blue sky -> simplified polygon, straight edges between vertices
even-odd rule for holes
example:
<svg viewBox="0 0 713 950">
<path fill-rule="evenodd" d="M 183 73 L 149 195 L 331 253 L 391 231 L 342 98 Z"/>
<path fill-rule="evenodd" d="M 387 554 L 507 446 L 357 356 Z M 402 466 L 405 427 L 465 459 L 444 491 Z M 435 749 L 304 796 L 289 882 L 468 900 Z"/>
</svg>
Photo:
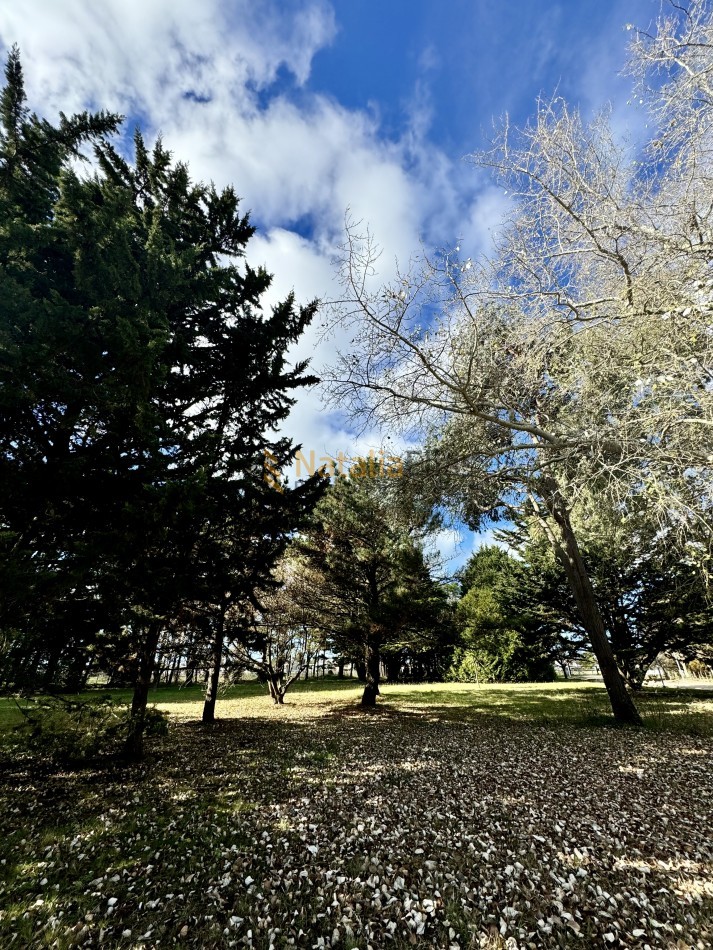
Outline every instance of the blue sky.
<svg viewBox="0 0 713 950">
<path fill-rule="evenodd" d="M 10 0 L 0 6 L 0 44 L 20 44 L 31 106 L 48 117 L 85 108 L 108 108 L 128 115 L 127 129 L 139 123 L 149 138 L 160 130 L 176 156 L 188 161 L 195 177 L 235 186 L 260 229 L 248 252 L 253 263 L 264 263 L 273 274 L 276 297 L 294 288 L 299 299 L 326 298 L 333 290 L 333 260 L 347 209 L 370 226 L 384 250 L 384 280 L 394 259 L 406 260 L 419 245 L 448 246 L 459 240 L 464 256 L 487 250 L 490 232 L 507 206 L 501 192 L 462 158 L 483 145 L 493 121 L 507 111 L 517 125 L 531 116 L 537 96 L 558 92 L 589 115 L 611 100 L 615 127 L 620 135 L 640 136 L 646 119 L 629 97 L 629 81 L 619 75 L 626 60 L 627 22 L 647 28 L 660 12 L 659 0 L 512 0 L 508 3 L 454 0 L 445 5 L 424 0 L 142 0 Z M 290 419 L 289 432 L 317 455 L 356 452 L 380 445 L 379 432 L 357 438 L 345 420 L 322 410 L 318 391 L 302 396 Z M 311 356 L 315 370 L 329 358 L 329 346 L 310 331 L 297 354 Z M 452 567 L 468 555 L 474 541 L 469 536 L 456 552 Z M 444 553 L 454 554 L 453 538 L 441 538 Z"/>
<path fill-rule="evenodd" d="M 384 133 L 400 134 L 414 106 L 429 109 L 429 136 L 454 157 L 474 149 L 493 118 L 507 112 L 519 122 L 528 117 L 537 93 L 550 94 L 556 87 L 567 100 L 580 102 L 586 110 L 601 105 L 601 92 L 608 98 L 626 94 L 628 83 L 615 78 L 625 56 L 626 40 L 625 24 L 633 18 L 638 25 L 646 25 L 658 8 L 648 0 L 621 2 L 582 0 L 561 3 L 521 1 L 495 4 L 484 0 L 453 0 L 445 6 L 428 0 L 394 0 L 385 4 L 368 0 L 354 0 L 336 5 L 337 35 L 331 44 L 315 56 L 310 86 L 325 91 L 352 108 L 373 108 L 379 113 Z"/>
</svg>

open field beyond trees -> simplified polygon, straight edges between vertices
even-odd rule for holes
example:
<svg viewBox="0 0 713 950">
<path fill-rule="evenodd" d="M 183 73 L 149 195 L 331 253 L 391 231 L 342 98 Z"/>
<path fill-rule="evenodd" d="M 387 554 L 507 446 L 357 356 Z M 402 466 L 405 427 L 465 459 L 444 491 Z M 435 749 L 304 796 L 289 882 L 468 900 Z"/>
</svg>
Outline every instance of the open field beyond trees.
<svg viewBox="0 0 713 950">
<path fill-rule="evenodd" d="M 108 761 L 79 770 L 59 769 L 37 756 L 8 754 L 2 767 L 0 947 L 91 946 L 144 947 L 440 947 L 709 947 L 713 938 L 713 781 L 711 777 L 713 693 L 647 689 L 640 704 L 647 728 L 635 730 L 604 725 L 608 702 L 601 686 L 584 683 L 510 686 L 438 685 L 384 687 L 379 707 L 366 712 L 355 705 L 361 690 L 352 682 L 298 683 L 284 707 L 274 707 L 259 683 L 233 687 L 219 700 L 217 723 L 201 725 L 199 690 L 162 690 L 151 697 L 170 712 L 169 734 L 149 742 L 146 762 L 121 770 Z M 17 711 L 12 701 L 4 699 L 2 725 L 7 739 Z"/>
</svg>

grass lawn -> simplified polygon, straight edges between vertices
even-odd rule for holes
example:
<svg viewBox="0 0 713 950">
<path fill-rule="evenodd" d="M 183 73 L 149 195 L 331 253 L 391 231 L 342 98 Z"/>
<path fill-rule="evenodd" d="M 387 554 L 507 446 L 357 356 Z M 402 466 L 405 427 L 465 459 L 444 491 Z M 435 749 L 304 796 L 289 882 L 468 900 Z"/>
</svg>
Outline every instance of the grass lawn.
<svg viewBox="0 0 713 950">
<path fill-rule="evenodd" d="M 4 759 L 0 793 L 0 947 L 221 947 L 444 948 L 635 947 L 710 948 L 713 938 L 713 693 L 647 689 L 639 702 L 648 728 L 633 730 L 611 727 L 604 689 L 589 683 L 476 686 L 457 684 L 384 687 L 378 710 L 363 712 L 355 705 L 361 691 L 354 681 L 321 680 L 296 685 L 283 708 L 273 707 L 262 686 L 244 683 L 227 691 L 218 704 L 219 723 L 207 728 L 200 723 L 201 690 L 160 689 L 151 699 L 172 714 L 168 737 L 151 740 L 147 762 L 127 770 L 107 763 L 80 770 L 62 770 L 31 756 Z M 0 701 L 0 730 L 6 734 L 19 715 L 11 699 Z"/>
</svg>

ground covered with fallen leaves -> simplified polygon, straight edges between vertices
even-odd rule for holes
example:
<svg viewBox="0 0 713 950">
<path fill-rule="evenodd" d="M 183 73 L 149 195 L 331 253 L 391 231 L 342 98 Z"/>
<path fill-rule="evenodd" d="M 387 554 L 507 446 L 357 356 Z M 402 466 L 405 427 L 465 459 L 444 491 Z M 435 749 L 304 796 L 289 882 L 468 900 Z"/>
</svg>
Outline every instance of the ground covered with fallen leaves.
<svg viewBox="0 0 713 950">
<path fill-rule="evenodd" d="M 154 947 L 445 948 L 633 947 L 702 948 L 713 947 L 713 740 L 691 720 L 694 728 L 621 730 L 572 715 L 574 695 L 557 688 L 519 687 L 518 694 L 478 692 L 478 687 L 386 688 L 378 711 L 364 713 L 355 707 L 356 688 L 296 692 L 277 710 L 253 690 L 223 703 L 215 726 L 202 727 L 197 694 L 172 704 L 169 736 L 152 741 L 146 763 L 128 770 L 106 763 L 70 772 L 28 756 L 4 761 L 0 818 L 0 947 Z M 695 696 L 700 722 L 713 713 L 710 696 Z M 602 691 L 591 689 L 576 701 L 602 703 Z"/>
</svg>

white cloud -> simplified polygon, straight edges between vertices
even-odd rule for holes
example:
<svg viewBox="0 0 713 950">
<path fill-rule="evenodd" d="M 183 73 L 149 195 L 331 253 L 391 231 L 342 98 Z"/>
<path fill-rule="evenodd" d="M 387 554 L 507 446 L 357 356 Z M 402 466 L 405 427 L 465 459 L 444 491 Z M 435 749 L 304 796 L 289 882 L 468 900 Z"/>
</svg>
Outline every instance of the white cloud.
<svg viewBox="0 0 713 950">
<path fill-rule="evenodd" d="M 268 306 L 282 299 L 293 289 L 299 305 L 315 299 L 323 300 L 335 294 L 333 259 L 336 248 L 325 242 L 310 241 L 285 229 L 275 228 L 264 234 L 258 233 L 249 244 L 248 258 L 253 266 L 263 265 L 274 275 L 272 285 L 264 300 Z M 320 390 L 316 387 L 302 392 L 282 430 L 303 447 L 306 457 L 314 450 L 316 461 L 325 456 L 335 457 L 339 452 L 350 458 L 363 454 L 367 456 L 370 448 L 377 453 L 385 439 L 374 429 L 358 434 L 348 428 L 340 414 L 324 411 Z M 310 371 L 315 373 L 331 359 L 335 346 L 346 347 L 348 342 L 346 331 L 339 331 L 327 339 L 323 337 L 320 312 L 291 352 L 292 361 L 310 359 Z M 399 442 L 388 442 L 388 453 L 400 453 L 404 448 Z"/>
<path fill-rule="evenodd" d="M 275 301 L 283 299 L 290 291 L 294 290 L 297 300 L 304 303 L 313 299 L 322 299 L 331 292 L 334 274 L 331 261 L 336 249 L 331 245 L 308 240 L 292 231 L 277 227 L 265 232 L 258 231 L 248 246 L 248 259 L 253 266 L 263 265 L 273 276 L 270 292 L 267 298 Z"/>
<path fill-rule="evenodd" d="M 262 229 L 247 248 L 251 263 L 264 263 L 274 275 L 273 299 L 281 298 L 294 287 L 299 303 L 334 293 L 333 261 L 348 205 L 353 218 L 367 223 L 384 251 L 380 263 L 384 281 L 391 277 L 396 257 L 404 265 L 423 239 L 432 245 L 451 248 L 460 237 L 464 255 L 476 255 L 490 245 L 490 232 L 507 208 L 507 200 L 467 163 L 454 160 L 428 140 L 432 101 L 427 85 L 414 89 L 409 128 L 397 142 L 385 138 L 374 113 L 348 108 L 308 88 L 313 58 L 336 36 L 335 8 L 326 0 L 201 0 L 61 0 L 27 0 L 0 7 L 0 39 L 5 46 L 20 43 L 31 106 L 52 118 L 59 111 L 105 108 L 125 113 L 143 126 L 149 139 L 160 129 L 168 148 L 190 165 L 193 176 L 223 185 L 232 183 Z M 316 450 L 345 451 L 354 445 L 379 446 L 378 433 L 369 432 L 357 443 L 340 416 L 324 413 L 316 389 L 302 394 L 288 424 L 295 439 Z M 315 325 L 295 349 L 296 358 L 311 357 L 315 368 L 326 362 L 339 339 L 323 342 Z M 438 69 L 438 54 L 430 47 L 423 51 L 423 64 Z M 309 240 L 294 232 L 299 225 Z"/>
<path fill-rule="evenodd" d="M 218 0 L 103 0 L 100 4 L 79 0 L 29 0 L 21 5 L 5 4 L 0 15 L 0 34 L 5 45 L 18 41 L 29 67 L 29 92 L 44 105 L 54 108 L 75 109 L 93 101 L 103 107 L 136 111 L 147 117 L 169 114 L 181 94 L 192 90 L 200 95 L 236 96 L 249 100 L 248 82 L 262 88 L 273 81 L 281 65 L 290 71 L 298 83 L 306 82 L 314 53 L 334 37 L 335 25 L 332 7 L 321 0 L 307 0 L 303 3 L 280 4 L 266 0 L 258 5 L 245 0 L 225 4 Z"/>
<path fill-rule="evenodd" d="M 492 546 L 498 547 L 514 557 L 518 556 L 516 550 L 506 542 L 497 537 L 495 528 L 488 528 L 472 534 L 472 548 L 471 553 L 475 553 L 482 548 Z"/>
<path fill-rule="evenodd" d="M 462 249 L 465 254 L 474 256 L 486 252 L 490 249 L 493 236 L 497 234 L 498 229 L 506 219 L 506 216 L 512 205 L 502 188 L 486 184 L 474 198 L 469 208 L 462 235 Z"/>
<path fill-rule="evenodd" d="M 444 203 L 431 192 L 449 187 L 449 163 L 436 150 L 412 138 L 397 144 L 383 139 L 373 114 L 344 108 L 329 98 L 294 89 L 307 82 L 313 57 L 335 34 L 334 11 L 325 0 L 266 1 L 258 5 L 241 0 L 228 4 L 213 0 L 198 4 L 184 0 L 104 0 L 100 5 L 81 0 L 30 0 L 22 6 L 7 4 L 0 11 L 0 37 L 5 45 L 20 43 L 30 105 L 42 114 L 104 108 L 124 113 L 142 125 L 148 138 L 160 131 L 169 150 L 189 164 L 194 177 L 234 186 L 263 229 L 247 248 L 250 261 L 265 264 L 275 276 L 273 300 L 294 288 L 299 302 L 333 292 L 333 259 L 348 205 L 354 218 L 366 221 L 384 248 L 384 279 L 389 278 L 395 257 L 406 259 L 428 227 L 429 208 L 443 204 L 452 209 L 457 205 L 452 193 Z M 335 451 L 335 439 L 345 437 L 340 422 L 321 411 L 318 393 L 303 393 L 290 420 L 295 438 L 318 449 Z M 298 357 L 311 356 L 315 366 L 326 361 L 331 344 L 320 343 L 313 327 L 296 350 Z M 309 242 L 288 229 L 307 220 L 313 235 Z"/>
</svg>

